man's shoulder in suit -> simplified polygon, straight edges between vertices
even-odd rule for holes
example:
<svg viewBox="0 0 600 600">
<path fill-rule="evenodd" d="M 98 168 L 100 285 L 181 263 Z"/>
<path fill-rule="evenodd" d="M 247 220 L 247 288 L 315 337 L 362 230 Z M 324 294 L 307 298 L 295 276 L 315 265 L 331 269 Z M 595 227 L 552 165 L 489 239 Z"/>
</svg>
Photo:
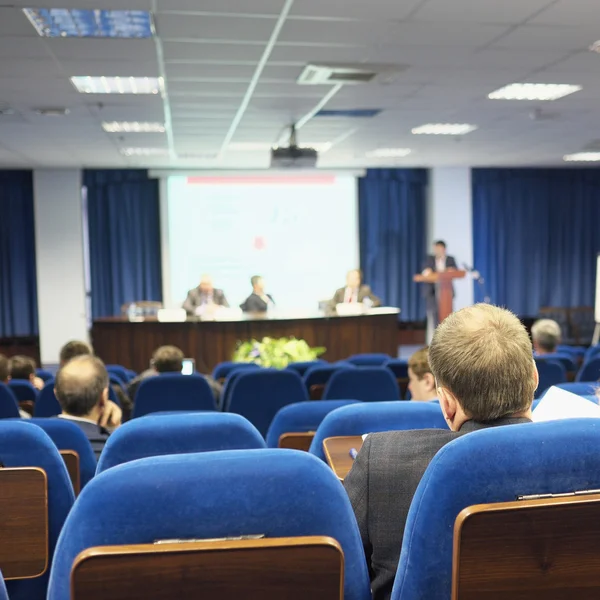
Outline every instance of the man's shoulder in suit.
<svg viewBox="0 0 600 600">
<path fill-rule="evenodd" d="M 398 456 L 406 457 L 408 453 L 418 456 L 422 455 L 423 450 L 429 449 L 440 448 L 460 434 L 449 430 L 441 429 L 423 429 L 421 430 L 393 431 L 389 432 L 370 434 L 370 457 L 377 454 L 377 459 L 389 457 L 394 458 Z"/>
</svg>

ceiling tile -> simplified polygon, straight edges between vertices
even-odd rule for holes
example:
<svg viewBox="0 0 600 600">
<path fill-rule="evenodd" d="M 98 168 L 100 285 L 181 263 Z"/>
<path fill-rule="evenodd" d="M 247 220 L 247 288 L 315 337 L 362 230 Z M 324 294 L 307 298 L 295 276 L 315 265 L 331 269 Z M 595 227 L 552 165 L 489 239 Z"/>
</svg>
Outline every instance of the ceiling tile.
<svg viewBox="0 0 600 600">
<path fill-rule="evenodd" d="M 166 63 L 173 61 L 183 61 L 191 63 L 195 61 L 217 60 L 224 61 L 258 61 L 264 52 L 264 43 L 251 44 L 246 42 L 238 43 L 227 43 L 209 42 L 205 43 L 191 42 L 166 41 L 162 44 Z"/>
</svg>

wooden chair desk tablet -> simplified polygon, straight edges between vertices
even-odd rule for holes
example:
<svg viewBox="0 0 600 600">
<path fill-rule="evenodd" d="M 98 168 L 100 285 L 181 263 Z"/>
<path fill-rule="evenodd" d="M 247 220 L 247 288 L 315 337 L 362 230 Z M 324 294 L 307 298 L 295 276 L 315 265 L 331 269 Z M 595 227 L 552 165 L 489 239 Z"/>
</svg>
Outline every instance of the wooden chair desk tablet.
<svg viewBox="0 0 600 600">
<path fill-rule="evenodd" d="M 325 439 L 323 442 L 324 453 L 328 463 L 338 478 L 343 481 L 353 466 L 354 459 L 351 455 L 351 450 L 354 449 L 358 452 L 362 448 L 363 442 L 362 436 L 343 436 L 341 437 L 333 437 Z"/>
<path fill-rule="evenodd" d="M 64 461 L 74 490 L 75 496 L 78 496 L 81 488 L 80 477 L 80 462 L 79 455 L 76 451 L 70 450 L 60 450 L 59 452 Z"/>
<path fill-rule="evenodd" d="M 279 448 L 293 449 L 298 450 L 305 451 L 309 450 L 315 434 L 314 430 L 310 432 L 296 433 L 285 433 L 280 436 L 278 444 Z"/>
</svg>

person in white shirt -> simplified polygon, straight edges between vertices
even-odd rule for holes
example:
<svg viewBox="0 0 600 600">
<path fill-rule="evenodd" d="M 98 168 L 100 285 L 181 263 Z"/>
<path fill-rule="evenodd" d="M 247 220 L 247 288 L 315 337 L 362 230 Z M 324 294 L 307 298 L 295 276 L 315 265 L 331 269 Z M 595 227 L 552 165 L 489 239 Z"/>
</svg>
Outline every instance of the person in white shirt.
<svg viewBox="0 0 600 600">
<path fill-rule="evenodd" d="M 346 282 L 346 286 L 337 290 L 330 302 L 330 308 L 335 309 L 336 304 L 349 303 L 364 303 L 371 307 L 376 307 L 381 305 L 381 301 L 372 291 L 370 286 L 362 283 L 362 273 L 358 268 L 347 272 Z"/>
</svg>

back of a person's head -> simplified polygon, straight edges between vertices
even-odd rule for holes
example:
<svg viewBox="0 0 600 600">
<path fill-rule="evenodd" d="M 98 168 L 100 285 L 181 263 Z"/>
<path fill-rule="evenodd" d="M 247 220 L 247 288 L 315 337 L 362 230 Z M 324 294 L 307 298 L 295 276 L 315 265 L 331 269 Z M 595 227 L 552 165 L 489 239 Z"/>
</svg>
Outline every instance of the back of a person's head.
<svg viewBox="0 0 600 600">
<path fill-rule="evenodd" d="M 155 370 L 160 373 L 175 372 L 181 372 L 183 364 L 184 354 L 179 348 L 170 345 L 160 347 L 153 353 L 152 364 Z"/>
<path fill-rule="evenodd" d="M 0 383 L 6 383 L 8 380 L 10 375 L 9 360 L 4 354 L 0 354 Z"/>
<path fill-rule="evenodd" d="M 109 378 L 103 362 L 98 358 L 92 355 L 82 355 L 72 359 L 57 372 L 55 383 L 55 393 L 63 411 L 72 416 L 84 416 L 89 414 L 95 406 L 99 403 L 109 384 Z"/>
<path fill-rule="evenodd" d="M 84 341 L 77 340 L 73 340 L 68 342 L 61 348 L 59 358 L 61 365 L 65 365 L 69 361 L 75 357 L 87 355 L 93 355 L 94 353 L 91 345 Z"/>
<path fill-rule="evenodd" d="M 9 359 L 9 365 L 10 377 L 13 379 L 23 379 L 25 380 L 30 379 L 30 376 L 35 374 L 36 363 L 32 358 L 21 355 L 15 355 Z"/>
<path fill-rule="evenodd" d="M 429 361 L 429 347 L 425 346 L 412 354 L 408 361 L 408 366 L 417 377 L 421 379 L 428 373 L 432 373 Z"/>
<path fill-rule="evenodd" d="M 561 329 L 559 324 L 555 321 L 551 319 L 541 319 L 536 321 L 532 327 L 532 338 L 536 349 L 540 349 L 546 352 L 551 353 L 555 352 L 557 347 L 561 340 Z"/>
<path fill-rule="evenodd" d="M 439 387 L 446 388 L 458 401 L 467 415 L 479 422 L 491 421 L 530 409 L 536 387 L 531 342 L 525 328 L 513 313 L 507 310 L 487 304 L 477 304 L 454 313 L 445 319 L 436 330 L 429 351 L 429 363 Z"/>
</svg>

